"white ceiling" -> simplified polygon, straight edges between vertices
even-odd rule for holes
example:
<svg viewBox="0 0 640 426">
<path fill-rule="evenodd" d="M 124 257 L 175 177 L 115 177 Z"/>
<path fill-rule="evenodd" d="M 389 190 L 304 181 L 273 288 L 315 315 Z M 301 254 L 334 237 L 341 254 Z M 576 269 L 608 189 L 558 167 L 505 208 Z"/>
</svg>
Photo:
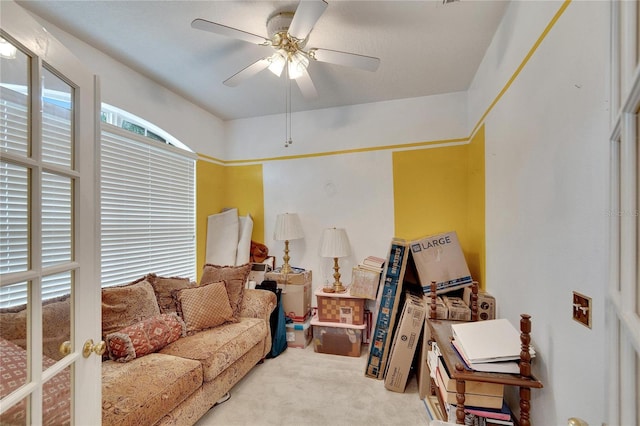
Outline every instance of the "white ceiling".
<svg viewBox="0 0 640 426">
<path fill-rule="evenodd" d="M 222 82 L 246 66 L 271 53 L 272 49 L 190 28 L 191 20 L 201 18 L 266 37 L 266 19 L 276 11 L 295 10 L 298 1 L 50 1 L 18 1 L 24 7 L 223 119 L 237 119 L 285 112 L 286 77 L 279 78 L 266 70 L 236 87 L 226 87 Z M 297 111 L 424 96 L 467 90 L 508 4 L 506 0 L 465 0 L 444 5 L 441 0 L 413 1 L 365 1 L 326 0 L 330 3 L 310 34 L 307 46 L 344 51 L 381 58 L 380 68 L 374 73 L 325 63 L 312 62 L 307 69 L 319 93 L 316 99 L 304 99 L 294 82 L 292 86 L 292 110 Z"/>
</svg>

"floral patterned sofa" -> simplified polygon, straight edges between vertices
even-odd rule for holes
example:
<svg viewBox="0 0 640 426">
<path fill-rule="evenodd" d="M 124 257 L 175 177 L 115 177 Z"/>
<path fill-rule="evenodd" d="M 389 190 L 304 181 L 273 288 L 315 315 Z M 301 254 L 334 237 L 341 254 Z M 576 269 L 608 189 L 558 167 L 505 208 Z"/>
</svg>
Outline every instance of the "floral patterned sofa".
<svg viewBox="0 0 640 426">
<path fill-rule="evenodd" d="M 213 406 L 245 375 L 271 351 L 270 315 L 277 303 L 275 294 L 269 291 L 245 289 L 244 284 L 250 269 L 250 264 L 237 267 L 206 265 L 199 285 L 185 278 L 166 278 L 150 274 L 127 285 L 102 289 L 102 332 L 108 351 L 102 364 L 102 424 L 106 426 L 149 425 L 192 425 Z M 60 324 L 68 324 L 68 308 L 56 306 L 70 303 L 68 297 L 43 307 L 43 315 L 56 314 L 56 318 L 44 318 L 43 324 L 58 324 L 51 329 L 60 334 Z M 8 316 L 20 313 L 2 313 L 3 329 L 0 336 L 20 346 L 19 330 L 8 325 Z M 56 338 L 48 348 L 45 339 L 45 354 L 58 359 Z M 57 414 L 53 424 L 68 424 L 68 413 Z M 2 424 L 12 424 L 7 416 L 3 416 Z M 16 412 L 8 414 L 18 417 L 20 407 L 16 406 Z"/>
</svg>

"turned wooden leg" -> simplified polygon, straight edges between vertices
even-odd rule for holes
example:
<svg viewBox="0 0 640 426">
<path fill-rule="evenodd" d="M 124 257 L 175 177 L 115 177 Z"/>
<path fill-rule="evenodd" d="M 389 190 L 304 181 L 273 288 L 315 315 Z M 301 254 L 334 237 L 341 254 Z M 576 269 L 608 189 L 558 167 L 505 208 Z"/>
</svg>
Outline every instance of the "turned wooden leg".
<svg viewBox="0 0 640 426">
<path fill-rule="evenodd" d="M 530 388 L 522 387 L 520 389 L 520 419 L 519 426 L 530 426 Z"/>
<path fill-rule="evenodd" d="M 465 418 L 464 404 L 465 400 L 465 380 L 456 380 L 456 401 L 457 405 L 456 412 L 456 424 L 465 424 L 464 420 Z M 457 371 L 461 372 L 463 369 L 462 365 L 458 363 L 455 367 Z"/>
<path fill-rule="evenodd" d="M 470 299 L 471 317 L 471 321 L 478 321 L 478 302 L 477 304 L 478 298 L 478 282 L 473 280 L 471 289 L 472 291 Z"/>
</svg>

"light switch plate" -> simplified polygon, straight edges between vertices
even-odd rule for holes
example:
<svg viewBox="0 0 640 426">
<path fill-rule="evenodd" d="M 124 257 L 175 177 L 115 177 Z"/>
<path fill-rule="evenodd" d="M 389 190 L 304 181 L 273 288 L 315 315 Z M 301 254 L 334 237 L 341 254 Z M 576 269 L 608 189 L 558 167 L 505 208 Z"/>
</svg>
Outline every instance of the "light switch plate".
<svg viewBox="0 0 640 426">
<path fill-rule="evenodd" d="M 592 323 L 592 300 L 591 298 L 573 290 L 573 319 L 578 322 L 591 329 Z"/>
</svg>

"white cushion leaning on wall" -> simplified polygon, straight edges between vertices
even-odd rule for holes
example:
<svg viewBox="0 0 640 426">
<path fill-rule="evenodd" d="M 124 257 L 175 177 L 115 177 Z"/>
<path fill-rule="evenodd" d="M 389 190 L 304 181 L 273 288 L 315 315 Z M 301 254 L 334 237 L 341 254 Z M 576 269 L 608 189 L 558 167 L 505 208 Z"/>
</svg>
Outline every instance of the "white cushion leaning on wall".
<svg viewBox="0 0 640 426">
<path fill-rule="evenodd" d="M 208 216 L 205 263 L 214 265 L 227 266 L 241 265 L 249 262 L 250 256 L 251 235 L 253 228 L 253 221 L 250 215 L 239 217 L 237 208 L 229 208 L 220 213 Z"/>
</svg>

